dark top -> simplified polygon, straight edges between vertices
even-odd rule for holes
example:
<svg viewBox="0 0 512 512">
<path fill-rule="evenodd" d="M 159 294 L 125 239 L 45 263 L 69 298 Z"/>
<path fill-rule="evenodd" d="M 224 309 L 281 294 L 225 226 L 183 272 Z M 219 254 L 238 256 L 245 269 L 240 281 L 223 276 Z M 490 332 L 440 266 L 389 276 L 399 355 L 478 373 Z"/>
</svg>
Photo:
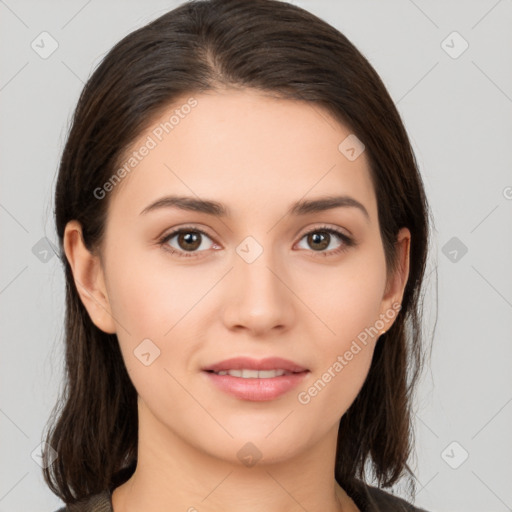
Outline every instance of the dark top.
<svg viewBox="0 0 512 512">
<path fill-rule="evenodd" d="M 349 495 L 361 512 L 427 512 L 426 510 L 415 507 L 403 499 L 379 488 L 368 485 L 358 480 L 354 485 L 349 488 L 344 488 L 345 492 Z M 111 492 L 107 490 L 99 494 L 97 494 L 81 502 L 70 505 L 60 508 L 55 512 L 113 512 L 111 497 Z"/>
</svg>

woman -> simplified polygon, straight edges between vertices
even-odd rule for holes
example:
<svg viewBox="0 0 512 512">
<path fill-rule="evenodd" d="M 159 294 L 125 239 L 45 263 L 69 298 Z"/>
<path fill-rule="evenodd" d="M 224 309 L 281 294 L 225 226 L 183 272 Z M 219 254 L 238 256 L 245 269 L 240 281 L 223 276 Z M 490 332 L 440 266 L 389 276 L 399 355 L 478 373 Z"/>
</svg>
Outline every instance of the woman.
<svg viewBox="0 0 512 512">
<path fill-rule="evenodd" d="M 411 399 L 421 365 L 421 321 L 420 296 L 428 246 L 428 206 L 412 149 L 397 110 L 374 68 L 340 32 L 301 8 L 273 0 L 190 1 L 124 38 L 109 52 L 82 91 L 62 158 L 56 187 L 55 216 L 66 275 L 66 390 L 46 440 L 59 457 L 43 471 L 48 486 L 72 509 L 120 512 L 178 510 L 353 511 L 420 510 L 385 490 L 411 471 L 407 463 L 412 451 Z M 365 483 L 368 464 L 379 487 Z"/>
</svg>

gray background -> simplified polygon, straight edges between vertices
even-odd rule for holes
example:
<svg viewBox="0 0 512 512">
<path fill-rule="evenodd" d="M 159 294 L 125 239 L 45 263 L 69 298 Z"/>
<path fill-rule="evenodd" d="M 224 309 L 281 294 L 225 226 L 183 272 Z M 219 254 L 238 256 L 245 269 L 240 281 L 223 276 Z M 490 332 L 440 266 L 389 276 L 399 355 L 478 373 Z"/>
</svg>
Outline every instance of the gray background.
<svg viewBox="0 0 512 512">
<path fill-rule="evenodd" d="M 461 1 L 392 0 L 387 2 L 354 0 L 294 1 L 337 27 L 364 53 L 381 76 L 402 115 L 420 166 L 435 219 L 434 239 L 428 272 L 426 334 L 434 337 L 431 370 L 425 373 L 418 392 L 416 422 L 417 457 L 411 461 L 418 480 L 417 505 L 432 511 L 499 512 L 512 509 L 512 371 L 512 274 L 510 267 L 512 248 L 512 158 L 510 150 L 512 135 L 512 4 L 511 0 Z M 1 254 L 0 295 L 2 333 L 0 405 L 0 511 L 54 511 L 61 503 L 45 486 L 37 458 L 43 427 L 55 402 L 62 377 L 63 353 L 62 335 L 64 284 L 62 270 L 49 245 L 57 242 L 52 220 L 52 197 L 57 168 L 72 112 L 84 82 L 105 54 L 120 38 L 180 3 L 168 1 L 68 1 L 0 0 L 0 81 L 1 179 L 0 196 Z M 47 59 L 39 55 L 51 48 L 51 38 L 39 35 L 46 30 L 59 46 Z"/>
</svg>

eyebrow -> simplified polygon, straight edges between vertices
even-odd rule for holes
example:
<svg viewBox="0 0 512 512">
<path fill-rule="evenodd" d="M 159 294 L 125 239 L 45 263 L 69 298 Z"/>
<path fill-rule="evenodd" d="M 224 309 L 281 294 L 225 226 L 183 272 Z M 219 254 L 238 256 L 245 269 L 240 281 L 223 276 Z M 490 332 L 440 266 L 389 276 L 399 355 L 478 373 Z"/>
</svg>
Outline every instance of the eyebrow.
<svg viewBox="0 0 512 512">
<path fill-rule="evenodd" d="M 140 215 L 163 208 L 178 208 L 183 210 L 203 213 L 218 217 L 232 217 L 230 210 L 224 205 L 216 201 L 185 196 L 167 196 L 157 200 L 146 207 L 140 213 Z M 356 208 L 363 213 L 367 221 L 371 220 L 368 212 L 364 205 L 355 199 L 349 196 L 326 196 L 310 200 L 300 200 L 291 205 L 286 215 L 291 215 L 298 216 L 330 210 L 335 208 L 344 207 Z"/>
</svg>

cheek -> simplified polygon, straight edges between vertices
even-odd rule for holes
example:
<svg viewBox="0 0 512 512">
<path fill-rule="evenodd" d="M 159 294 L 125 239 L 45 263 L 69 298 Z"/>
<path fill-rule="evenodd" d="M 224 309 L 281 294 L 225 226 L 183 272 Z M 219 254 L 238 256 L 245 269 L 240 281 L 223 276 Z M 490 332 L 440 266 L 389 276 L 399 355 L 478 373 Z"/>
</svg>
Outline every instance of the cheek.
<svg viewBox="0 0 512 512">
<path fill-rule="evenodd" d="M 172 341 L 175 327 L 186 312 L 185 307 L 188 301 L 181 290 L 185 290 L 178 271 L 172 280 L 173 286 L 169 285 L 170 280 L 160 271 L 156 271 L 147 259 L 135 257 L 136 251 L 119 251 L 109 255 L 111 264 L 107 266 L 108 292 L 111 310 L 118 327 L 117 336 L 127 371 L 139 394 L 147 393 L 144 388 L 161 378 L 170 379 L 163 369 L 169 365 L 167 345 Z"/>
<path fill-rule="evenodd" d="M 179 267 L 172 268 L 171 264 L 166 264 L 165 258 L 155 250 L 151 257 L 140 255 L 140 257 L 111 259 L 116 262 L 109 270 L 109 297 L 114 317 L 122 324 L 134 339 L 152 338 L 161 339 L 182 318 L 198 299 L 197 286 L 191 286 L 190 279 L 193 275 Z"/>
<path fill-rule="evenodd" d="M 360 287 L 345 286 L 342 290 L 333 290 L 325 318 L 325 323 L 329 326 L 329 330 L 325 329 L 322 336 L 316 334 L 315 351 L 318 356 L 314 373 L 305 385 L 297 393 L 297 402 L 311 414 L 322 416 L 326 424 L 334 424 L 345 413 L 357 396 L 368 374 L 379 330 L 374 327 L 379 316 L 379 295 L 373 288 L 367 289 Z"/>
<path fill-rule="evenodd" d="M 187 374 L 192 355 L 200 346 L 204 332 L 205 318 L 211 314 L 211 302 L 208 293 L 218 279 L 219 272 L 204 270 L 174 263 L 157 249 L 138 253 L 135 248 L 112 251 L 109 255 L 110 264 L 107 268 L 109 298 L 113 315 L 120 326 L 117 335 L 126 368 L 139 394 L 145 397 L 161 393 L 169 396 L 173 393 L 182 393 L 181 389 L 165 370 L 171 373 L 180 381 Z"/>
<path fill-rule="evenodd" d="M 365 248 L 348 253 L 343 261 L 339 265 L 330 267 L 305 269 L 301 274 L 307 277 L 301 277 L 301 295 L 307 297 L 312 310 L 317 312 L 324 325 L 322 329 L 327 335 L 322 338 L 326 340 L 330 331 L 332 339 L 328 346 L 342 350 L 345 344 L 357 336 L 367 328 L 374 325 L 379 316 L 386 283 L 386 268 L 384 254 L 382 248 L 377 242 Z"/>
</svg>

